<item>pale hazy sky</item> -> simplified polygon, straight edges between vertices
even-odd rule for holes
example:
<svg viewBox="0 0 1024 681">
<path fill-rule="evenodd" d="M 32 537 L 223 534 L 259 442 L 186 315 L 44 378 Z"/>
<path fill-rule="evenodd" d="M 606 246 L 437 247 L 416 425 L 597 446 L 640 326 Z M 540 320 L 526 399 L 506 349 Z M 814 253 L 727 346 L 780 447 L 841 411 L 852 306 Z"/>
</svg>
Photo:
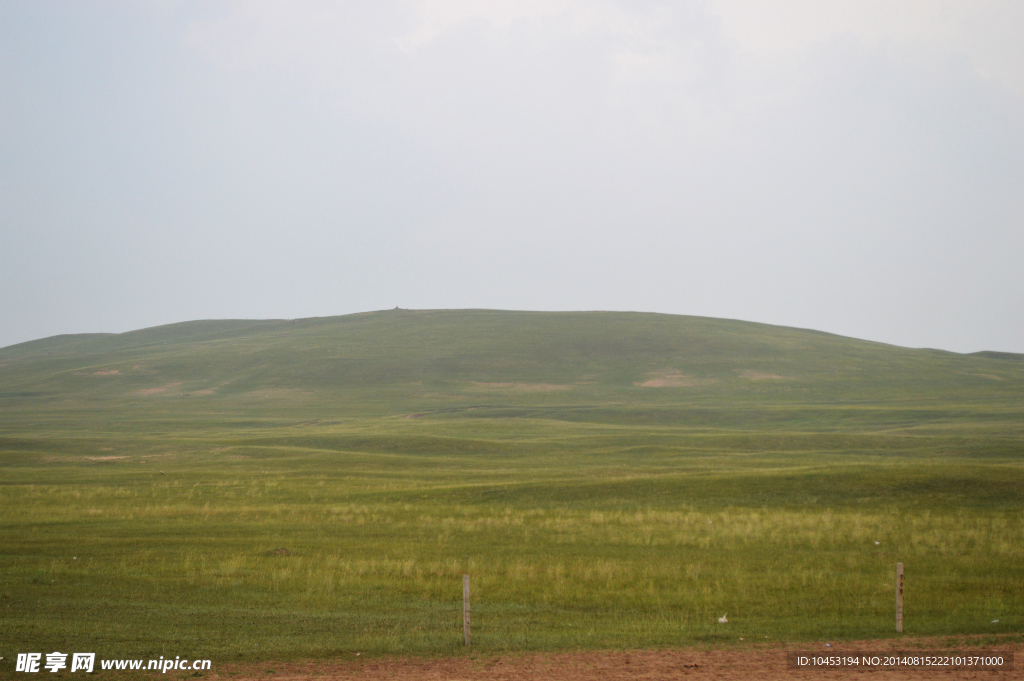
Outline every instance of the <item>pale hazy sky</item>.
<svg viewBox="0 0 1024 681">
<path fill-rule="evenodd" d="M 812 328 L 907 346 L 1024 351 L 1024 1 L 852 0 L 621 2 L 595 0 L 282 2 L 68 2 L 0 0 L 0 346 L 60 333 L 119 331 L 190 319 L 322 316 L 394 307 L 652 311 L 725 317 Z"/>
</svg>

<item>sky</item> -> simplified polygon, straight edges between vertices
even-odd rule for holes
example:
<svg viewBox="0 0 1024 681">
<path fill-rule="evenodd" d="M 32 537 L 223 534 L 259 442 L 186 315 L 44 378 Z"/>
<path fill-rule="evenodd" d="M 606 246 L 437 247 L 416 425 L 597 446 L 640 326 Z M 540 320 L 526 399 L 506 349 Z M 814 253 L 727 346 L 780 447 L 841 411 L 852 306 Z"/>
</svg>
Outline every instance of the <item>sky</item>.
<svg viewBox="0 0 1024 681">
<path fill-rule="evenodd" d="M 808 328 L 911 347 L 1024 352 L 1024 5 L 1018 0 L 805 0 L 607 1 L 603 0 L 133 1 L 0 0 L 0 346 L 63 333 L 116 332 L 193 319 L 310 317 L 392 308 L 479 308 L 545 310 L 632 310 L 729 318 Z"/>
</svg>

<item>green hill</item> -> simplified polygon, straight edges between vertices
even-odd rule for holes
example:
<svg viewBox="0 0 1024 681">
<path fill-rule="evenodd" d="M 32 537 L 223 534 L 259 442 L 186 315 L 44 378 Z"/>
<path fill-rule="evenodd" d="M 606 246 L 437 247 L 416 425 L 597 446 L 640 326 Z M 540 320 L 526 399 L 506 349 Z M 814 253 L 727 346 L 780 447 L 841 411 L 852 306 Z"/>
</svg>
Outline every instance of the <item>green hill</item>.
<svg viewBox="0 0 1024 681">
<path fill-rule="evenodd" d="M 901 561 L 907 568 L 906 632 L 910 635 L 985 635 L 996 641 L 1020 641 L 1024 623 L 1024 363 L 1010 353 L 963 354 L 892 346 L 812 331 L 726 320 L 653 314 L 394 310 L 338 317 L 295 320 L 190 322 L 125 333 L 59 336 L 0 349 L 0 601 L 4 666 L 18 651 L 95 650 L 100 658 L 152 658 L 171 653 L 224 661 L 379 654 L 461 654 L 461 575 L 474 575 L 474 651 L 639 647 L 892 637 L 893 569 Z"/>
<path fill-rule="evenodd" d="M 906 407 L 939 406 L 945 400 L 1015 405 L 1024 391 L 1024 365 L 1000 360 L 1004 353 L 967 355 L 931 350 L 914 350 L 805 330 L 727 320 L 654 314 L 396 310 L 336 317 L 295 320 L 187 322 L 126 333 L 59 336 L 0 349 L 0 396 L 6 408 L 17 410 L 26 399 L 33 409 L 59 399 L 62 411 L 131 405 L 136 412 L 214 410 L 224 414 L 268 414 L 259 400 L 268 400 L 277 416 L 298 415 L 306 409 L 320 419 L 350 412 L 385 414 L 410 410 L 436 412 L 471 407 L 477 411 L 532 406 L 557 417 L 588 418 L 586 410 L 599 410 L 593 419 L 628 418 L 649 409 L 653 418 L 669 418 L 674 405 L 720 407 L 806 405 L 833 406 L 855 402 Z"/>
</svg>

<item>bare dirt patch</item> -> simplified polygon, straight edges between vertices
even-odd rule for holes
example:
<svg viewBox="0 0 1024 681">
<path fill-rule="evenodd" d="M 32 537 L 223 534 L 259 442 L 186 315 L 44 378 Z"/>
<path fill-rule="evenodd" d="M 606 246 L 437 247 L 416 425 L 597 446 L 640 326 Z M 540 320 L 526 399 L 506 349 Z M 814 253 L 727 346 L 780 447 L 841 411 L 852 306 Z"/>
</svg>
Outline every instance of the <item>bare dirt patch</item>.
<svg viewBox="0 0 1024 681">
<path fill-rule="evenodd" d="M 570 385 L 539 383 L 514 383 L 492 382 L 473 382 L 474 385 L 479 387 L 497 389 L 505 389 L 532 392 L 547 392 L 572 389 Z"/>
<path fill-rule="evenodd" d="M 135 391 L 135 394 L 146 396 L 160 394 L 165 392 L 172 388 L 180 386 L 181 382 L 174 382 L 161 387 L 142 389 Z"/>
<path fill-rule="evenodd" d="M 306 390 L 295 388 L 268 388 L 260 390 L 244 393 L 244 397 L 252 399 L 277 399 L 312 395 L 313 391 Z"/>
<path fill-rule="evenodd" d="M 640 387 L 654 388 L 667 387 L 689 387 L 712 384 L 717 382 L 717 379 L 705 378 L 699 378 L 684 374 L 675 370 L 653 372 L 647 374 L 651 378 L 641 382 L 634 382 L 633 386 Z"/>
<path fill-rule="evenodd" d="M 751 370 L 747 370 L 740 373 L 741 377 L 756 381 L 765 380 L 781 380 L 785 378 L 781 375 L 770 373 L 762 372 Z"/>
<path fill-rule="evenodd" d="M 863 679 L 866 675 L 873 680 L 906 679 L 1024 679 L 1020 660 L 1015 660 L 1014 671 L 891 669 L 792 670 L 787 667 L 786 654 L 788 650 L 826 654 L 861 652 L 944 650 L 951 652 L 1004 653 L 1013 651 L 1019 659 L 1023 648 L 1017 643 L 984 646 L 965 642 L 914 639 L 834 643 L 830 648 L 821 643 L 766 646 L 726 650 L 701 650 L 689 648 L 619 651 L 588 651 L 429 659 L 387 657 L 366 659 L 347 653 L 339 660 L 299 662 L 269 662 L 254 664 L 224 665 L 214 670 L 212 678 L 225 677 L 237 681 L 273 679 L 277 681 L 316 679 L 320 681 L 376 680 L 406 681 L 426 679 L 442 681 L 558 681 L 717 679 L 757 679 L 764 681 L 791 679 Z"/>
</svg>

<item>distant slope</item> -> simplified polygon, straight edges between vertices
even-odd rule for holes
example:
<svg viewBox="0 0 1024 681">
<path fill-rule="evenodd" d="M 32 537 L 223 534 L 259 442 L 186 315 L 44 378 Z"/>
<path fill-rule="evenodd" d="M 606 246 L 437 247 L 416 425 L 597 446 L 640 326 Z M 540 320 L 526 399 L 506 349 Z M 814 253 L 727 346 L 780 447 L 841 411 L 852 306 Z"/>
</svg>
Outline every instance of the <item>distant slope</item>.
<svg viewBox="0 0 1024 681">
<path fill-rule="evenodd" d="M 1007 352 L 989 351 L 979 351 L 981 352 L 970 353 L 972 356 L 990 359 L 1024 361 L 1024 354 Z"/>
<path fill-rule="evenodd" d="M 483 310 L 387 311 L 324 318 L 258 321 L 194 321 L 124 333 L 59 336 L 0 349 L 0 396 L 9 407 L 19 400 L 92 400 L 94 404 L 129 403 L 145 408 L 171 398 L 191 397 L 234 412 L 253 409 L 255 397 L 309 404 L 374 403 L 386 410 L 444 408 L 444 404 L 659 404 L 668 402 L 779 401 L 802 402 L 962 399 L 1020 399 L 1024 382 L 1024 363 L 1004 361 L 1006 353 L 959 354 L 934 350 L 915 350 L 806 330 L 722 319 L 642 313 L 578 312 L 512 312 Z"/>
</svg>

